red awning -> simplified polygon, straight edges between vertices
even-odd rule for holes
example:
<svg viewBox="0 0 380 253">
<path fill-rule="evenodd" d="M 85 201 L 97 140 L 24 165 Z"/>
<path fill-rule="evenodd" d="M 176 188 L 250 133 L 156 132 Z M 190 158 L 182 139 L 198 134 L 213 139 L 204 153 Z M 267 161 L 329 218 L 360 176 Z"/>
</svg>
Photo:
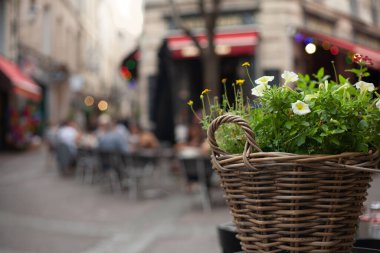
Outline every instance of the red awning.
<svg viewBox="0 0 380 253">
<path fill-rule="evenodd" d="M 216 52 L 220 55 L 226 55 L 230 56 L 235 55 L 253 55 L 255 47 L 258 41 L 258 33 L 255 31 L 251 31 L 247 32 L 220 32 L 215 35 L 215 40 Z M 171 50 L 173 58 L 178 59 L 182 58 L 186 58 L 197 57 L 199 53 L 193 42 L 188 36 L 184 35 L 172 35 L 167 37 L 169 49 Z M 200 34 L 196 36 L 202 47 L 207 45 L 207 39 L 205 34 Z"/>
<path fill-rule="evenodd" d="M 10 80 L 13 85 L 12 90 L 15 93 L 28 98 L 32 100 L 37 101 L 41 100 L 41 88 L 36 84 L 27 76 L 23 73 L 21 71 L 14 63 L 0 56 L 0 71 L 3 72 L 6 77 Z"/>
<path fill-rule="evenodd" d="M 330 43 L 331 46 L 334 45 L 338 47 L 347 51 L 360 54 L 364 56 L 367 56 L 372 59 L 373 63 L 372 67 L 376 69 L 380 69 L 380 51 L 374 49 L 368 48 L 364 46 L 356 44 L 347 40 L 342 39 L 323 34 L 300 29 L 300 32 L 305 35 L 313 38 L 316 39 L 321 42 L 326 42 Z"/>
</svg>

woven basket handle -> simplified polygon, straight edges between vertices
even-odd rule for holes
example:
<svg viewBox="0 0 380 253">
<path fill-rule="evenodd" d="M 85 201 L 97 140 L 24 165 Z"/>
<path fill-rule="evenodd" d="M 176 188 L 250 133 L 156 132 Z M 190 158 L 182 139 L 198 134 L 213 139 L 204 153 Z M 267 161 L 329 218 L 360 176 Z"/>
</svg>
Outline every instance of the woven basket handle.
<svg viewBox="0 0 380 253">
<path fill-rule="evenodd" d="M 220 154 L 224 155 L 229 154 L 220 148 L 216 142 L 215 133 L 219 127 L 223 124 L 228 123 L 233 123 L 239 125 L 243 130 L 245 134 L 247 140 L 246 142 L 245 153 L 249 153 L 253 148 L 261 153 L 262 150 L 258 145 L 255 140 L 255 135 L 254 133 L 246 121 L 239 116 L 227 114 L 220 116 L 213 120 L 210 125 L 207 132 L 208 138 L 209 143 L 212 150 L 215 155 L 220 155 Z"/>
</svg>

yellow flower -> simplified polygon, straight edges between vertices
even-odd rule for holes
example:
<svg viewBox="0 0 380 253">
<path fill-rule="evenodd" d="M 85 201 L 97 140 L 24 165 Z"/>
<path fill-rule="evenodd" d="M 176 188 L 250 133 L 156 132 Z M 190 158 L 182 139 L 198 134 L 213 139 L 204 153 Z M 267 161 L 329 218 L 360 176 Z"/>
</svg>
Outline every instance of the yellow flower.
<svg viewBox="0 0 380 253">
<path fill-rule="evenodd" d="M 193 102 L 194 101 L 190 100 L 186 103 L 190 106 L 194 105 L 193 104 Z"/>
<path fill-rule="evenodd" d="M 244 79 L 238 79 L 237 81 L 236 79 L 236 84 L 241 86 L 242 85 L 246 82 L 245 81 Z"/>
<path fill-rule="evenodd" d="M 211 91 L 212 90 L 210 90 L 207 88 L 203 90 L 201 94 L 202 95 L 206 94 Z"/>
<path fill-rule="evenodd" d="M 242 65 L 242 67 L 250 67 L 251 66 L 249 62 L 244 62 Z"/>
<path fill-rule="evenodd" d="M 222 81 L 223 85 L 224 84 L 227 82 L 227 78 L 223 78 Z"/>
</svg>

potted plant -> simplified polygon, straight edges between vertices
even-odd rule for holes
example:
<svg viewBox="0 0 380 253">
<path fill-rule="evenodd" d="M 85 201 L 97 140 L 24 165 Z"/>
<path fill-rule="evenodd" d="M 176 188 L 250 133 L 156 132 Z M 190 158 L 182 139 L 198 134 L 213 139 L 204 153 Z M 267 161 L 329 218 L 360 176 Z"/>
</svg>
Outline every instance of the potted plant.
<svg viewBox="0 0 380 253">
<path fill-rule="evenodd" d="M 208 132 L 208 137 L 212 152 L 212 165 L 221 178 L 221 185 L 238 231 L 238 236 L 245 252 L 350 252 L 354 239 L 357 223 L 371 178 L 371 174 L 378 171 L 380 160 L 380 97 L 373 84 L 362 80 L 369 75 L 366 65 L 371 63 L 370 59 L 355 54 L 353 61 L 360 67 L 348 70 L 357 76 L 357 80 L 350 80 L 342 75 L 335 75 L 334 81 L 324 73 L 323 67 L 313 76 L 297 74 L 286 70 L 282 75 L 283 85 L 269 86 L 274 77 L 266 76 L 257 79 L 253 82 L 249 74 L 250 64 L 246 62 L 242 66 L 246 68 L 249 80 L 253 86 L 251 97 L 244 97 L 242 85 L 246 85 L 245 80 L 237 80 L 233 85 L 233 102 L 228 101 L 228 94 L 224 93 L 221 99 L 210 99 L 208 89 L 204 90 L 200 97 L 204 106 L 202 121 L 203 126 Z M 227 86 L 226 79 L 222 85 Z"/>
</svg>

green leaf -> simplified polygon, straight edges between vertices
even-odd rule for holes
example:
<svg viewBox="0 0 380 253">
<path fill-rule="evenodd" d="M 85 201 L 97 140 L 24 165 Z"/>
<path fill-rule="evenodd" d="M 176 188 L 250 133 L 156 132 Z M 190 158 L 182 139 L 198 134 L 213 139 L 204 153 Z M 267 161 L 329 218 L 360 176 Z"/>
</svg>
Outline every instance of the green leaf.
<svg viewBox="0 0 380 253">
<path fill-rule="evenodd" d="M 301 136 L 297 138 L 297 143 L 296 143 L 298 147 L 305 143 L 306 137 L 305 139 L 305 135 L 301 135 Z"/>
<path fill-rule="evenodd" d="M 292 127 L 295 123 L 296 122 L 291 121 L 287 121 L 284 126 L 286 127 L 284 128 L 291 129 Z"/>
<path fill-rule="evenodd" d="M 334 138 L 334 137 L 330 139 L 331 143 L 332 143 L 339 146 L 340 145 L 340 141 L 336 138 Z"/>
<path fill-rule="evenodd" d="M 343 76 L 339 74 L 339 76 L 338 76 L 340 84 L 345 84 L 347 81 L 347 79 L 343 77 Z"/>
<path fill-rule="evenodd" d="M 324 68 L 323 67 L 319 69 L 317 73 L 317 77 L 318 79 L 322 79 L 324 75 Z"/>
<path fill-rule="evenodd" d="M 359 129 L 363 129 L 363 130 L 368 128 L 368 126 L 369 126 L 367 121 L 363 120 L 362 120 L 358 123 L 358 127 Z"/>
<path fill-rule="evenodd" d="M 366 143 L 365 143 L 362 142 L 358 143 L 357 147 L 358 151 L 363 152 L 368 152 L 368 144 Z"/>
<path fill-rule="evenodd" d="M 345 132 L 345 130 L 343 129 L 335 129 L 331 131 L 331 134 L 337 134 Z"/>
<path fill-rule="evenodd" d="M 324 124 L 324 125 L 321 126 L 322 129 L 326 132 L 330 131 L 329 130 L 328 126 Z"/>
<path fill-rule="evenodd" d="M 349 72 L 356 74 L 357 75 L 358 75 L 362 72 L 361 71 L 357 69 L 349 69 L 344 71 Z"/>
<path fill-rule="evenodd" d="M 322 143 L 323 141 L 323 139 L 321 137 L 317 136 L 316 136 L 312 138 L 318 142 L 318 143 Z"/>
</svg>

